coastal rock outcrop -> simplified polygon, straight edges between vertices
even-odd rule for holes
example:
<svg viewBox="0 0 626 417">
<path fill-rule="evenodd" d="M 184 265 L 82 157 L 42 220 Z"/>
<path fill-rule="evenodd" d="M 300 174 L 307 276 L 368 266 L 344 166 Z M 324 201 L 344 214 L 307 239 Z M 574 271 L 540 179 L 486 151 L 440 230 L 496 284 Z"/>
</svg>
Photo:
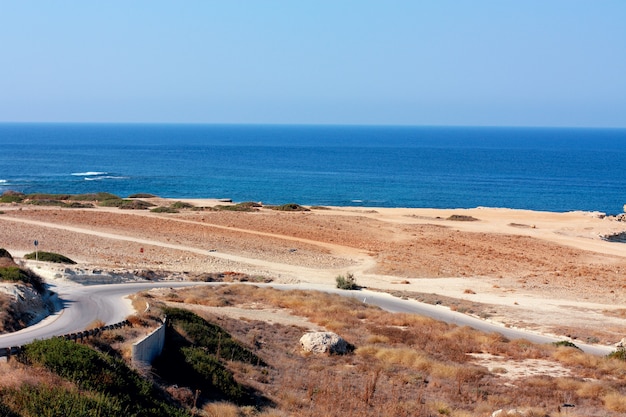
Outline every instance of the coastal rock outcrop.
<svg viewBox="0 0 626 417">
<path fill-rule="evenodd" d="M 300 342 L 302 349 L 307 352 L 322 353 L 345 354 L 348 350 L 348 343 L 338 335 L 332 332 L 310 332 L 301 337 Z"/>
</svg>

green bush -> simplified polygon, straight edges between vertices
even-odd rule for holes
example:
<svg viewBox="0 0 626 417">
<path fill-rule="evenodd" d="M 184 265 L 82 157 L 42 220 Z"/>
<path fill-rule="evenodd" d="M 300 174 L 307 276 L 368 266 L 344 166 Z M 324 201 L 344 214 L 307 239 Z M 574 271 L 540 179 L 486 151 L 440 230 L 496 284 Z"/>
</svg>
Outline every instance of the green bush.
<svg viewBox="0 0 626 417">
<path fill-rule="evenodd" d="M 4 192 L 0 198 L 0 203 L 21 203 L 24 199 L 25 198 L 24 194 L 20 193 L 12 192 Z"/>
<path fill-rule="evenodd" d="M 299 205 L 295 203 L 289 203 L 279 206 L 274 206 L 270 207 L 274 210 L 283 211 L 310 211 L 309 209 Z"/>
<path fill-rule="evenodd" d="M 455 214 L 448 217 L 447 220 L 454 221 L 478 221 L 478 219 L 471 216 L 465 215 L 459 215 Z"/>
<path fill-rule="evenodd" d="M 69 258 L 63 255 L 55 253 L 49 252 L 40 251 L 38 252 L 32 252 L 24 255 L 25 259 L 33 260 L 38 259 L 39 261 L 48 262 L 68 264 L 76 264 L 76 262 Z"/>
<path fill-rule="evenodd" d="M 19 282 L 32 285 L 32 286 L 37 292 L 41 293 L 45 292 L 45 286 L 41 277 L 29 270 L 22 269 L 17 266 L 9 266 L 5 267 L 0 267 L 0 281 Z"/>
<path fill-rule="evenodd" d="M 157 207 L 150 209 L 151 212 L 158 213 L 178 213 L 180 212 L 176 209 L 171 207 L 160 206 L 158 207 Z"/>
<path fill-rule="evenodd" d="M 247 212 L 258 211 L 258 208 L 262 207 L 262 205 L 258 203 L 252 202 L 243 202 L 238 204 L 230 205 L 215 205 L 215 209 L 219 210 L 232 211 L 238 211 Z"/>
<path fill-rule="evenodd" d="M 340 289 L 349 290 L 354 290 L 359 289 L 359 287 L 356 282 L 356 279 L 352 273 L 349 273 L 345 275 L 347 276 L 339 275 L 336 278 L 336 287 Z"/>
<path fill-rule="evenodd" d="M 137 193 L 135 194 L 129 195 L 128 198 L 156 198 L 157 196 L 152 194 L 146 193 Z"/>
<path fill-rule="evenodd" d="M 34 194 L 29 194 L 25 197 L 29 200 L 67 200 L 71 197 L 70 196 L 69 194 L 56 194 L 36 193 L 32 193 Z"/>
<path fill-rule="evenodd" d="M 98 352 L 84 345 L 58 338 L 41 341 L 36 341 L 26 346 L 21 358 L 23 362 L 37 364 L 72 382 L 77 385 L 79 389 L 94 392 L 115 399 L 123 411 L 123 415 L 138 416 L 187 416 L 186 413 L 165 403 L 162 396 L 149 381 L 143 378 L 127 366 L 123 361 Z"/>
<path fill-rule="evenodd" d="M 136 209 L 140 210 L 147 209 L 154 206 L 154 204 L 141 200 L 131 200 L 118 198 L 116 199 L 108 199 L 100 201 L 99 205 L 103 207 L 116 207 L 122 209 Z"/>
<path fill-rule="evenodd" d="M 569 341 L 564 341 L 566 340 L 562 341 L 554 342 L 553 345 L 559 347 L 563 346 L 564 347 L 569 347 L 581 350 L 578 346 L 573 343 Z"/>
<path fill-rule="evenodd" d="M 169 324 L 166 335 L 165 349 L 162 355 L 156 359 L 153 365 L 159 375 L 172 383 L 183 384 L 195 390 L 200 390 L 205 398 L 217 400 L 226 400 L 240 404 L 253 404 L 252 400 L 244 387 L 235 380 L 232 374 L 221 362 L 223 360 L 238 361 L 265 366 L 264 362 L 253 353 L 234 340 L 230 335 L 218 326 L 210 323 L 190 311 L 176 308 L 164 308 L 164 312 L 167 316 Z"/>
<path fill-rule="evenodd" d="M 18 388 L 5 389 L 1 394 L 5 402 L 11 404 L 11 408 L 18 410 L 25 416 L 53 416 L 76 417 L 96 417 L 125 415 L 125 410 L 116 398 L 101 394 L 95 394 L 87 395 L 75 389 L 66 389 L 58 387 L 51 387 L 44 385 L 33 386 L 28 384 L 24 384 Z M 3 412 L 0 406 L 0 416 L 20 416 L 8 409 Z"/>
<path fill-rule="evenodd" d="M 163 310 L 172 326 L 180 328 L 192 344 L 206 349 L 214 353 L 219 357 L 227 360 L 238 361 L 253 364 L 266 365 L 263 361 L 252 352 L 233 339 L 228 333 L 218 326 L 207 321 L 190 311 L 176 308 L 166 308 Z"/>
<path fill-rule="evenodd" d="M 66 203 L 62 201 L 58 200 L 48 199 L 35 199 L 27 201 L 29 202 L 27 203 L 31 205 L 42 206 L 48 206 L 65 207 Z"/>
<path fill-rule="evenodd" d="M 617 350 L 606 356 L 609 358 L 616 359 L 624 361 L 626 361 L 626 349 L 622 348 L 618 348 Z"/>
<path fill-rule="evenodd" d="M 109 200 L 117 200 L 121 198 L 113 194 L 104 192 L 98 193 L 91 193 L 83 194 L 71 195 L 69 199 L 76 201 L 97 201 L 99 202 Z"/>
<path fill-rule="evenodd" d="M 11 254 L 5 249 L 4 248 L 0 248 L 0 258 L 8 258 L 12 260 L 13 260 L 13 258 Z"/>
<path fill-rule="evenodd" d="M 179 201 L 177 201 L 171 204 L 172 209 L 173 208 L 176 209 L 190 209 L 194 207 L 193 205 L 185 202 Z"/>
</svg>

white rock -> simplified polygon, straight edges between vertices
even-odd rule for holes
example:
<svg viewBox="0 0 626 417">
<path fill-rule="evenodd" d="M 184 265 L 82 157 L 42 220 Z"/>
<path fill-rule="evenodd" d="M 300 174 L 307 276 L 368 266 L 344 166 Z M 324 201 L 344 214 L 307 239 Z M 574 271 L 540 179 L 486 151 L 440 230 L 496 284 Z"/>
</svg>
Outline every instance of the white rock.
<svg viewBox="0 0 626 417">
<path fill-rule="evenodd" d="M 310 332 L 312 333 L 307 333 L 301 337 L 300 342 L 302 349 L 308 352 L 319 353 L 327 353 L 345 354 L 347 351 L 347 344 L 345 340 L 336 334 L 331 332 Z"/>
</svg>

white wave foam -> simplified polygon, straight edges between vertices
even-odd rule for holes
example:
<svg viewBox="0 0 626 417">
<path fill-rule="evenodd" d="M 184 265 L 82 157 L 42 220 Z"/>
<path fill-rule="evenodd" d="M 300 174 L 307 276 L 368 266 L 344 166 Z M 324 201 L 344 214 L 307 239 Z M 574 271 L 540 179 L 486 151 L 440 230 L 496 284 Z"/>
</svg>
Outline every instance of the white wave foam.
<svg viewBox="0 0 626 417">
<path fill-rule="evenodd" d="M 115 176 L 106 175 L 102 176 L 86 177 L 83 179 L 86 181 L 97 181 L 111 179 L 128 179 L 128 177 L 122 176 Z"/>
<path fill-rule="evenodd" d="M 0 179 L 0 184 L 4 184 L 8 183 L 8 181 L 3 179 Z"/>
<path fill-rule="evenodd" d="M 71 173 L 72 176 L 99 176 L 109 174 L 106 172 L 101 172 L 91 171 L 87 171 L 89 172 L 85 172 Z"/>
</svg>

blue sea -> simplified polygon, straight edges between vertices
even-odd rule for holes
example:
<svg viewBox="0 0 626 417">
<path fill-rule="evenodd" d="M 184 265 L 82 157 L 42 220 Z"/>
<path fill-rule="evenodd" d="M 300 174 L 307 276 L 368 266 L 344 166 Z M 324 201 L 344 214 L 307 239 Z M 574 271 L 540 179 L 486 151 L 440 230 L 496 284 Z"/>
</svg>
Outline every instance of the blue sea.
<svg viewBox="0 0 626 417">
<path fill-rule="evenodd" d="M 110 192 L 123 197 L 136 193 L 148 193 L 171 198 L 229 198 L 235 201 L 260 201 L 266 204 L 284 204 L 397 207 L 467 208 L 486 206 L 563 212 L 575 210 L 600 211 L 609 214 L 621 213 L 626 202 L 626 129 L 506 128 L 455 127 L 332 126 L 117 124 L 0 124 L 0 193 L 10 189 L 23 192 L 70 193 Z"/>
</svg>

